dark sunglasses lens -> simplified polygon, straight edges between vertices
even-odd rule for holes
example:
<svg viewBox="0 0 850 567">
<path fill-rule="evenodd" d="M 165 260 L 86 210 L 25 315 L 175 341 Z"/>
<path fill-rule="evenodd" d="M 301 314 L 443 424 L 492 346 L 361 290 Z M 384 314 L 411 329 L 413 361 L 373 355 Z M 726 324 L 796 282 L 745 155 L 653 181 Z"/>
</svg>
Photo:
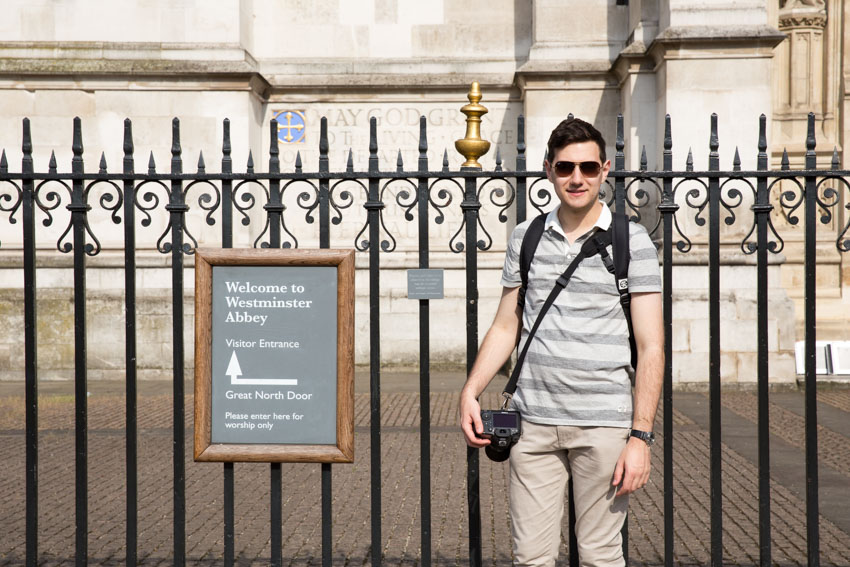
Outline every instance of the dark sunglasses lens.
<svg viewBox="0 0 850 567">
<path fill-rule="evenodd" d="M 572 175 L 577 164 L 578 165 L 583 176 L 588 177 L 596 177 L 601 172 L 601 165 L 597 162 L 590 161 L 582 162 L 578 164 L 570 161 L 560 161 L 553 164 L 557 175 L 563 177 Z"/>
<path fill-rule="evenodd" d="M 594 177 L 598 175 L 601 171 L 601 167 L 599 163 L 595 162 L 582 162 L 579 166 L 582 174 L 587 177 Z"/>
<path fill-rule="evenodd" d="M 563 177 L 572 175 L 576 164 L 572 162 L 568 161 L 560 161 L 555 163 L 554 167 L 557 175 Z"/>
</svg>

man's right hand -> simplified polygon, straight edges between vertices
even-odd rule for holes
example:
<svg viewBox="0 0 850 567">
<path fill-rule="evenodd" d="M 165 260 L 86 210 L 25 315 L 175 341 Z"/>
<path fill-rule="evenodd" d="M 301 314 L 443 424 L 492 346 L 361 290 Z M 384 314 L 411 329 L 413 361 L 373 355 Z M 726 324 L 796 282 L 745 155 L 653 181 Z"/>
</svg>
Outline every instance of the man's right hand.
<svg viewBox="0 0 850 567">
<path fill-rule="evenodd" d="M 481 448 L 490 444 L 490 439 L 477 437 L 476 433 L 483 433 L 483 426 L 480 415 L 481 411 L 480 405 L 474 396 L 464 390 L 461 394 L 459 407 L 460 419 L 460 425 L 464 435 L 467 445 L 476 448 Z"/>
</svg>

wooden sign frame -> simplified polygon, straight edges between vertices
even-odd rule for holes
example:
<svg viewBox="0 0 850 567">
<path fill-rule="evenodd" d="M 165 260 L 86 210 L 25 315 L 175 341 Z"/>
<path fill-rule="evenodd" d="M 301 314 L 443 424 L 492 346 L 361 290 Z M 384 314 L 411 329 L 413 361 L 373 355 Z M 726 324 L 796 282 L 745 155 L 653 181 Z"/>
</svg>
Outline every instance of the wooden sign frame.
<svg viewBox="0 0 850 567">
<path fill-rule="evenodd" d="M 354 250 L 306 249 L 201 249 L 195 251 L 195 309 L 194 460 L 206 462 L 295 462 L 350 463 L 354 458 L 354 254 Z M 238 266 L 337 267 L 337 316 L 336 445 L 285 444 L 240 444 L 211 442 L 212 416 L 212 272 L 214 266 Z"/>
</svg>

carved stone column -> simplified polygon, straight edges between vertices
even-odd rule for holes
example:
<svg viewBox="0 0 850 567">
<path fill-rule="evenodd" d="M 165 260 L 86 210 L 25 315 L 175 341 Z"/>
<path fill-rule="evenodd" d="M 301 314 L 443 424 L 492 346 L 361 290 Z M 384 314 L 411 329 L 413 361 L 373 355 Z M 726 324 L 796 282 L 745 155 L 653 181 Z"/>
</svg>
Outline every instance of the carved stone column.
<svg viewBox="0 0 850 567">
<path fill-rule="evenodd" d="M 834 118 L 825 106 L 825 68 L 824 45 L 827 20 L 827 9 L 824 0 L 780 0 L 780 8 L 778 16 L 778 29 L 788 36 L 777 48 L 775 56 L 775 71 L 774 156 L 778 157 L 786 146 L 793 166 L 802 165 L 808 113 L 813 111 L 821 124 L 825 120 Z M 819 142 L 826 142 L 828 138 L 823 135 L 818 135 Z"/>
</svg>

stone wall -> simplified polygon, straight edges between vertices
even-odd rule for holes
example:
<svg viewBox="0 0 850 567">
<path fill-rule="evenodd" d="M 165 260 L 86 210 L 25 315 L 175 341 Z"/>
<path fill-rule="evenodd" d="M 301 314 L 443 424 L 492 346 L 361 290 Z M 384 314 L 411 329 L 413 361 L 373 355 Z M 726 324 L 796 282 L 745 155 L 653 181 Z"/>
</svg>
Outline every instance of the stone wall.
<svg viewBox="0 0 850 567">
<path fill-rule="evenodd" d="M 625 7 L 612 0 L 231 0 L 223 2 L 136 0 L 118 3 L 107 0 L 9 0 L 0 25 L 0 142 L 13 172 L 21 166 L 21 118 L 31 118 L 36 171 L 44 171 L 54 151 L 60 172 L 70 170 L 72 116 L 82 117 L 86 170 L 95 171 L 102 153 L 111 172 L 121 168 L 123 120 L 132 118 L 137 171 L 146 171 L 152 158 L 158 171 L 170 170 L 172 118 L 179 117 L 185 171 L 192 171 L 202 151 L 208 171 L 218 171 L 224 118 L 230 119 L 234 171 L 244 171 L 250 152 L 257 171 L 267 170 L 270 119 L 278 118 L 282 170 L 292 170 L 299 155 L 305 171 L 316 170 L 321 116 L 327 117 L 332 171 L 345 168 L 350 154 L 354 170 L 366 170 L 370 118 L 377 120 L 380 169 L 394 170 L 400 153 L 407 169 L 416 168 L 420 115 L 427 117 L 430 169 L 441 169 L 444 155 L 453 171 L 464 159 L 453 150 L 453 141 L 464 135 L 463 117 L 458 110 L 472 81 L 480 81 L 488 109 L 481 131 L 493 148 L 480 162 L 492 170 L 499 155 L 506 170 L 515 167 L 518 115 L 525 115 L 528 169 L 539 169 L 549 131 L 570 112 L 595 123 L 606 136 L 613 156 L 616 114 L 624 114 L 627 167 L 637 168 L 644 148 L 649 169 L 660 168 L 665 114 L 673 120 L 674 168 L 682 168 L 690 148 L 698 169 L 707 167 L 709 113 L 718 112 L 722 168 L 729 169 L 737 146 L 745 169 L 755 167 L 758 115 L 767 114 L 773 167 L 784 144 L 799 167 L 799 125 L 807 104 L 818 114 L 819 148 L 836 146 L 843 161 L 844 57 L 841 39 L 846 0 L 800 2 L 659 0 L 631 0 Z M 88 279 L 92 341 L 89 362 L 93 377 L 121 374 L 121 232 L 103 211 L 94 210 L 89 220 L 105 251 L 91 261 Z M 387 364 L 412 366 L 416 361 L 416 303 L 403 297 L 405 269 L 416 267 L 415 224 L 404 220 L 402 208 L 392 203 L 384 212 L 388 229 L 397 239 L 395 252 L 382 256 L 383 357 Z M 706 269 L 701 228 L 682 213 L 682 227 L 695 242 L 695 251 L 675 258 L 675 380 L 685 382 L 705 380 Z M 40 351 L 47 376 L 69 376 L 69 258 L 55 250 L 68 214 L 61 206 L 51 227 L 39 226 Z M 170 367 L 169 260 L 154 250 L 167 221 L 162 215 L 138 230 L 140 309 L 147 326 L 139 340 L 143 376 L 159 376 Z M 456 206 L 441 225 L 432 224 L 432 267 L 447 268 L 446 299 L 432 302 L 434 363 L 464 365 L 465 333 L 458 321 L 464 302 L 463 259 L 447 247 L 461 220 Z M 802 336 L 801 232 L 776 214 L 777 224 L 787 243 L 782 262 L 771 267 L 772 372 L 777 380 L 788 380 L 789 324 Z M 753 346 L 744 340 L 752 324 L 750 284 L 753 267 L 725 252 L 722 276 L 724 320 L 723 379 L 747 381 L 752 374 Z M 839 215 L 819 231 L 819 338 L 848 339 L 850 269 L 833 244 L 848 219 Z M 16 310 L 20 301 L 20 224 L 10 224 L 0 213 L 0 288 L 11 329 L 0 341 L 5 379 L 17 376 L 21 353 Z M 501 224 L 493 206 L 482 208 L 482 221 L 494 242 L 480 257 L 480 329 L 483 337 L 499 298 L 498 273 L 511 223 Z M 366 363 L 368 348 L 365 258 L 358 258 L 357 360 Z M 366 216 L 354 206 L 332 230 L 331 245 L 350 247 Z M 317 225 L 304 222 L 292 190 L 285 199 L 300 246 L 317 246 Z M 253 246 L 264 224 L 262 207 L 252 209 L 250 226 L 235 225 L 234 246 Z M 217 245 L 221 228 L 193 212 L 187 222 L 201 245 Z M 750 221 L 745 219 L 722 234 L 729 250 L 737 250 Z M 803 62 L 792 54 L 818 45 Z M 797 18 L 800 10 L 818 13 L 815 19 Z M 187 302 L 192 278 L 187 271 Z"/>
</svg>

